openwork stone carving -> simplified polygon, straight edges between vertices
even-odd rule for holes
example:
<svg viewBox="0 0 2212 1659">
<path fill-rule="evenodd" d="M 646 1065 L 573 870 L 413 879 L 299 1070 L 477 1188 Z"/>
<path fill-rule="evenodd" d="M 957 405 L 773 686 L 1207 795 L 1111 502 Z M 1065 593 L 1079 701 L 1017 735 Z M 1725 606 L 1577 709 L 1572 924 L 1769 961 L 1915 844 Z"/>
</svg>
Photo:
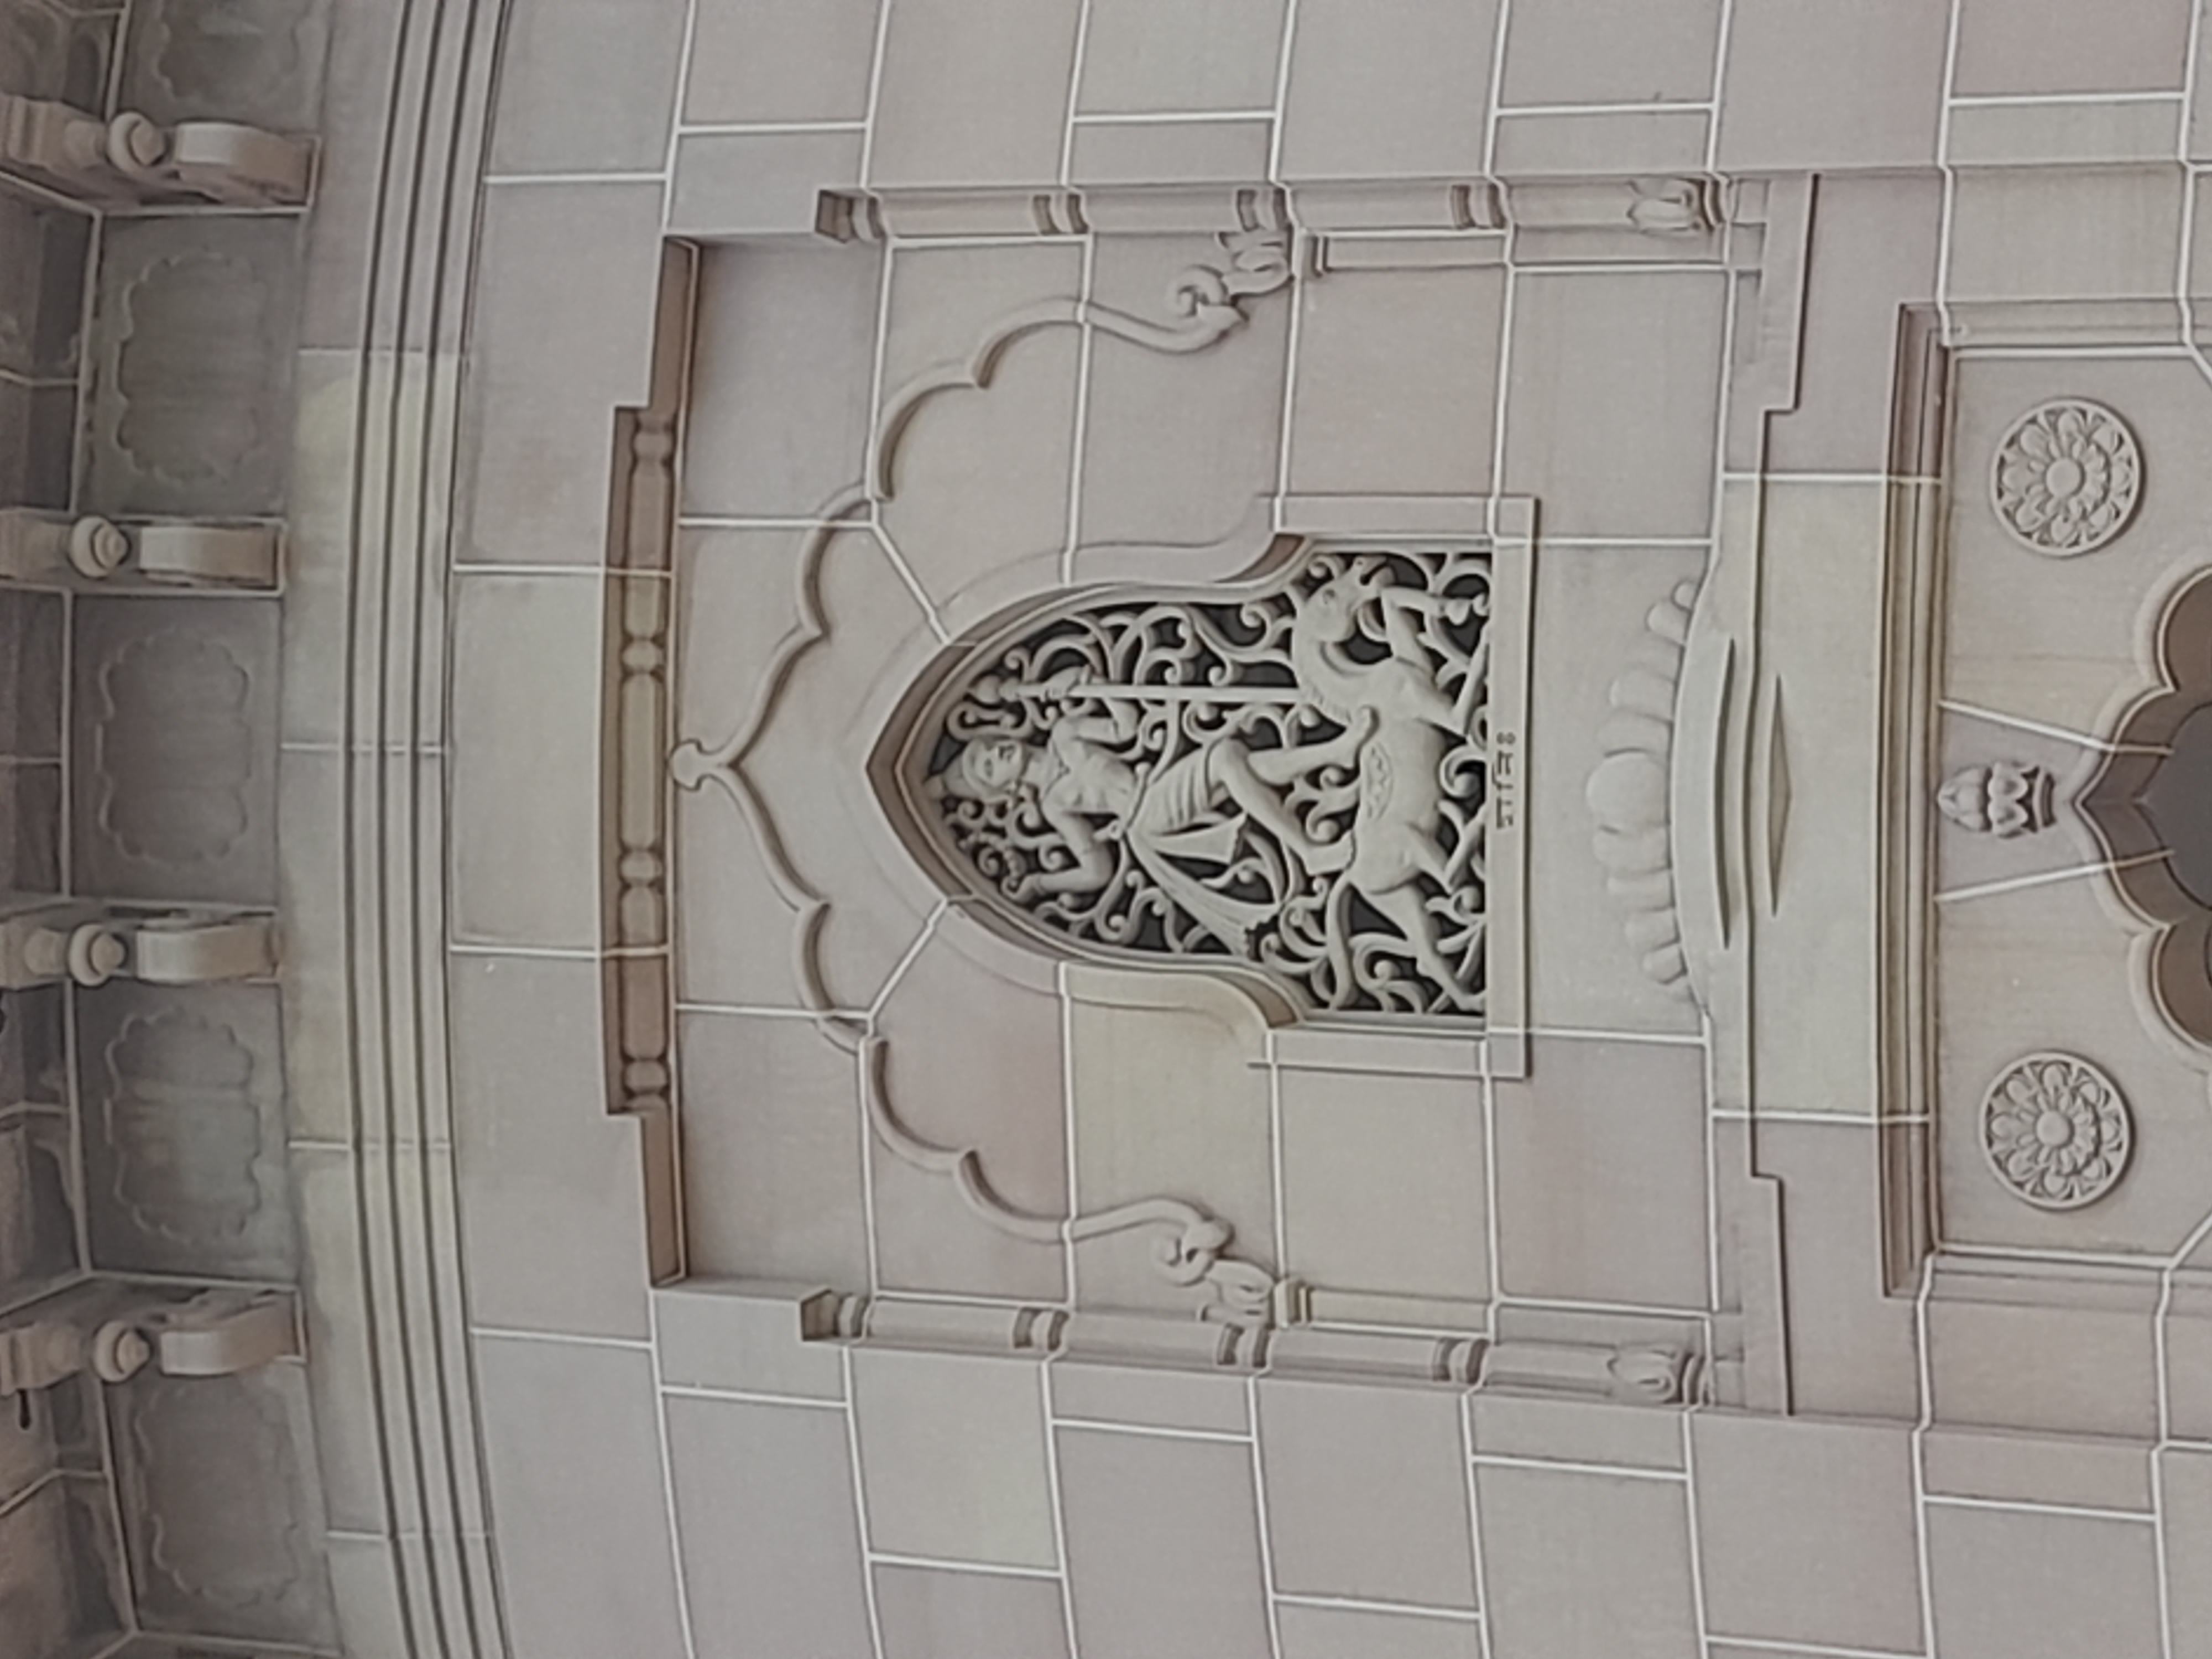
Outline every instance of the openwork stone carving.
<svg viewBox="0 0 2212 1659">
<path fill-rule="evenodd" d="M 1264 971 L 1310 1010 L 1477 1017 L 1484 1006 L 1488 555 L 1455 552 L 1318 552 L 1304 556 L 1255 594 L 1224 602 L 1146 593 L 1063 609 L 994 650 L 920 735 L 924 817 L 973 887 L 1023 925 L 1104 955 L 1238 959 Z"/>
<path fill-rule="evenodd" d="M 1946 780 L 1938 791 L 1937 804 L 1944 817 L 1970 831 L 2011 840 L 2039 832 L 2051 826 L 2054 780 L 2047 769 L 2039 765 L 2000 761 L 1962 769 Z"/>
<path fill-rule="evenodd" d="M 915 1135 L 899 1120 L 883 1077 L 885 1038 L 837 1009 L 823 979 L 820 939 L 831 902 L 795 866 L 747 765 L 796 665 L 830 634 L 817 582 L 823 557 L 838 531 L 867 524 L 895 495 L 900 442 L 922 408 L 942 392 L 986 389 L 1008 347 L 1028 335 L 1055 326 L 1093 327 L 1146 349 L 1181 356 L 1202 350 L 1247 324 L 1249 303 L 1291 283 L 1287 234 L 1249 222 L 1246 232 L 1223 238 L 1224 263 L 1186 270 L 1171 285 L 1172 321 L 1153 323 L 1076 297 L 1047 301 L 1003 317 L 986 331 L 969 356 L 927 369 L 888 403 L 876 428 L 866 479 L 826 505 L 799 555 L 799 623 L 781 644 L 727 739 L 712 746 L 695 739 L 679 743 L 666 759 L 672 778 L 687 791 L 711 784 L 726 793 L 755 836 L 774 888 L 793 916 L 793 959 L 802 1000 L 824 1038 L 860 1057 L 869 1123 L 878 1143 L 910 1166 L 951 1182 L 970 1213 L 1006 1237 L 1063 1247 L 1119 1234 L 1149 1235 L 1158 1273 L 1202 1298 L 1199 1310 L 1206 1319 L 1250 1330 L 1271 1324 L 1279 1284 L 1273 1272 L 1235 1255 L 1232 1228 L 1201 1206 L 1165 1195 L 1060 1217 L 1031 1214 L 1009 1205 L 991 1188 L 977 1148 L 941 1146 Z M 943 858 L 942 836 L 930 856 Z"/>
<path fill-rule="evenodd" d="M 1992 465 L 1991 499 L 1997 517 L 2015 539 L 2032 551 L 2052 556 L 2069 556 L 2091 552 L 2107 545 L 2125 530 L 2137 507 L 2142 479 L 2142 460 L 2133 432 L 2121 417 L 2100 404 L 2071 398 L 2046 402 L 2019 417 L 1999 446 Z"/>
<path fill-rule="evenodd" d="M 2093 1203 L 2110 1191 L 2125 1172 L 2132 1148 L 2132 1122 L 2129 1108 L 2116 1085 L 2101 1069 L 2081 1057 L 2052 1051 L 2026 1055 L 2000 1073 L 1985 1095 L 1982 1121 L 1984 1145 L 1990 1167 L 1999 1180 L 2026 1202 L 2044 1209 L 2070 1210 Z"/>
</svg>

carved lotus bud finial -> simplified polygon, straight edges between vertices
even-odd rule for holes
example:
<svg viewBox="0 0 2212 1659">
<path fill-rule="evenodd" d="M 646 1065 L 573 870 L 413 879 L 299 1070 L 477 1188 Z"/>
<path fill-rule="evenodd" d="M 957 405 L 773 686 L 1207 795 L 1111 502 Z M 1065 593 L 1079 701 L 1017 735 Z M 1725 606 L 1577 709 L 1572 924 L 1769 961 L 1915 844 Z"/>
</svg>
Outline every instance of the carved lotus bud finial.
<svg viewBox="0 0 2212 1659">
<path fill-rule="evenodd" d="M 2077 1055 L 2047 1051 L 2022 1057 L 1998 1074 L 1984 1097 L 1982 1127 L 1984 1152 L 1993 1174 L 2021 1200 L 2040 1209 L 2070 1210 L 2093 1203 L 2113 1188 L 2125 1171 L 2132 1149 L 2132 1114 L 2114 1081 L 2099 1067 Z"/>
<path fill-rule="evenodd" d="M 2010 840 L 2039 832 L 2054 823 L 2052 806 L 2054 781 L 2049 771 L 2038 765 L 1998 761 L 1962 769 L 1946 780 L 1938 791 L 1937 804 L 1945 818 L 1972 832 Z"/>
<path fill-rule="evenodd" d="M 2100 404 L 2075 398 L 2049 401 L 2021 415 L 2000 442 L 1992 464 L 1990 490 L 1994 512 L 2013 538 L 2030 551 L 2063 558 L 2091 552 L 2107 545 L 2125 530 L 2137 507 L 2142 476 L 2141 455 L 2132 430 L 2119 416 Z"/>
</svg>

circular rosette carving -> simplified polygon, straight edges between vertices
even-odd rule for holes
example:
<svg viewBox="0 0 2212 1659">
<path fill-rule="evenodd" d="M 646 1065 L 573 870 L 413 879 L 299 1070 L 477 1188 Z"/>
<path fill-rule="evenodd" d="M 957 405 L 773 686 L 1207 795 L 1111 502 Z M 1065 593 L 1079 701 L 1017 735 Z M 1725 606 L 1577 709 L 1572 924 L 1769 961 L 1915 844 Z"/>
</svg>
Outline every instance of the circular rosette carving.
<svg viewBox="0 0 2212 1659">
<path fill-rule="evenodd" d="M 2138 504 L 2142 473 L 2140 453 L 2134 434 L 2122 417 L 2099 404 L 2072 398 L 2048 401 L 2019 417 L 1999 445 L 1992 465 L 1991 500 L 1996 516 L 2016 541 L 2037 554 L 2063 557 L 2093 552 L 2110 544 L 2128 526 Z"/>
<path fill-rule="evenodd" d="M 1982 1117 L 1983 1146 L 1996 1176 L 2024 1201 L 2043 1209 L 2069 1210 L 2092 1204 L 2112 1189 L 2127 1169 L 2134 1134 L 2130 1110 L 2118 1087 L 2100 1068 L 2077 1056 L 2048 1051 L 2023 1057 L 1998 1074 L 1985 1096 Z"/>
</svg>

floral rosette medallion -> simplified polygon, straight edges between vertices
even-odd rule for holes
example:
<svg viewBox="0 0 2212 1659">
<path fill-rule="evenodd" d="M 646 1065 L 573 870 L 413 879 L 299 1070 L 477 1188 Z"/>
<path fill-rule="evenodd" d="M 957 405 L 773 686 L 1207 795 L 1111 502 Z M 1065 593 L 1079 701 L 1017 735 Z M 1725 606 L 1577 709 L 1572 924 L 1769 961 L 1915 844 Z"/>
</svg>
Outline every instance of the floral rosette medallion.
<svg viewBox="0 0 2212 1659">
<path fill-rule="evenodd" d="M 2104 548 L 2124 532 L 2138 505 L 2142 474 L 2141 456 L 2134 434 L 2122 417 L 2100 404 L 2081 399 L 2057 399 L 2040 404 L 2018 418 L 1998 446 L 1993 463 L 1990 485 L 1993 510 L 2011 536 L 2029 550 L 2049 556 L 2071 557 Z"/>
<path fill-rule="evenodd" d="M 2124 1174 L 2132 1149 L 2132 1125 L 2129 1108 L 2116 1085 L 2101 1069 L 2081 1057 L 2057 1053 L 2039 1053 L 2021 1058 L 1998 1075 L 1985 1096 L 1982 1123 L 1984 1150 L 1992 1172 L 2017 1196 L 2038 1208 L 2074 1210 L 2094 1202 L 2111 1190 Z"/>
</svg>

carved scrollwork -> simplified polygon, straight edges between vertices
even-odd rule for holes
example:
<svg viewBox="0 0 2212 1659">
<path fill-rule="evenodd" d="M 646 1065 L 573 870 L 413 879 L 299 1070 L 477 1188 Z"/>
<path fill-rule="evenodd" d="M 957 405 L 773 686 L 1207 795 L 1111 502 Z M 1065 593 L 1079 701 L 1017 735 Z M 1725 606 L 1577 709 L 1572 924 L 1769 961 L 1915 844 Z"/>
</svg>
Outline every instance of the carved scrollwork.
<svg viewBox="0 0 2212 1659">
<path fill-rule="evenodd" d="M 2137 507 L 2143 472 L 2136 440 L 2126 422 L 2108 408 L 2083 398 L 2063 398 L 2045 403 L 2019 416 L 1998 446 L 1990 478 L 1992 505 L 2000 521 L 2016 541 L 2033 552 L 2063 558 L 2093 552 L 2110 544 L 2125 530 Z"/>
<path fill-rule="evenodd" d="M 1007 349 L 1023 337 L 1052 327 L 1073 326 L 1095 329 L 1147 349 L 1175 356 L 1201 351 L 1246 324 L 1248 301 L 1287 287 L 1292 277 L 1288 233 L 1267 227 L 1220 235 L 1222 263 L 1189 267 L 1176 276 L 1167 297 L 1173 320 L 1163 324 L 1080 298 L 1048 299 L 999 319 L 966 356 L 934 366 L 919 374 L 885 403 L 875 436 L 870 486 L 875 500 L 890 501 L 896 493 L 896 459 L 902 437 L 922 405 L 937 394 L 957 388 L 981 389 L 989 386 Z"/>
<path fill-rule="evenodd" d="M 2136 1003 L 2154 1037 L 2175 1042 L 2178 1055 L 2200 1070 L 2212 1070 L 2212 871 L 2200 837 L 2189 834 L 2212 747 L 2212 569 L 2190 574 L 2158 610 L 2147 653 L 2156 665 L 2157 679 L 2112 727 L 2096 772 L 2075 799 L 2081 818 L 2095 835 L 2108 862 L 2101 879 L 2113 893 L 2132 931 L 2148 933 L 2143 947 L 2130 952 L 2130 970 L 2139 976 Z"/>
<path fill-rule="evenodd" d="M 1478 1017 L 1484 1010 L 1489 555 L 1456 550 L 1308 553 L 1256 592 L 1219 602 L 1161 591 L 1066 606 L 984 648 L 909 738 L 918 815 L 974 892 L 1022 927 L 1091 954 L 1237 961 L 1260 969 L 1311 1012 Z"/>
<path fill-rule="evenodd" d="M 1985 1094 L 1982 1116 L 1983 1144 L 1992 1171 L 2018 1198 L 2041 1209 L 2071 1210 L 2094 1203 L 2111 1190 L 2125 1173 L 2133 1146 L 2131 1112 L 2116 1084 L 2101 1068 L 2076 1055 L 2046 1051 L 2025 1056 L 2000 1073 Z"/>
<path fill-rule="evenodd" d="M 222 642 L 170 629 L 131 639 L 100 665 L 97 682 L 100 695 L 94 759 L 98 820 L 122 853 L 131 859 L 174 866 L 204 865 L 224 857 L 252 826 L 245 788 L 253 771 L 248 671 Z"/>
<path fill-rule="evenodd" d="M 234 1239 L 243 1234 L 264 1201 L 258 1173 L 263 1126 L 251 1092 L 254 1057 L 229 1028 L 174 1009 L 128 1020 L 101 1055 L 106 1080 L 99 1102 L 106 1141 L 112 1149 L 113 1198 L 141 1231 L 188 1246 L 206 1237 Z"/>
<path fill-rule="evenodd" d="M 1097 330 L 1146 349 L 1177 356 L 1201 351 L 1245 325 L 1250 301 L 1287 287 L 1294 276 L 1287 232 L 1247 220 L 1245 229 L 1221 236 L 1222 258 L 1179 273 L 1169 285 L 1167 321 L 1142 319 L 1079 297 L 1048 300 L 998 319 L 966 356 L 927 369 L 883 404 L 864 481 L 824 506 L 798 556 L 797 624 L 777 645 L 747 705 L 724 742 L 680 741 L 666 759 L 674 782 L 687 792 L 712 786 L 728 796 L 753 834 L 775 892 L 792 914 L 791 956 L 799 997 L 823 1037 L 859 1056 L 870 1126 L 877 1140 L 902 1162 L 950 1181 L 969 1211 L 1006 1236 L 1055 1246 L 1139 1231 L 1155 1236 L 1154 1264 L 1164 1279 L 1201 1293 L 1201 1314 L 1234 1327 L 1264 1328 L 1274 1319 L 1277 1275 L 1234 1255 L 1231 1226 L 1198 1205 L 1160 1196 L 1096 1212 L 1040 1217 L 1016 1209 L 991 1189 L 979 1150 L 937 1146 L 915 1135 L 898 1118 L 884 1078 L 884 1041 L 867 1023 L 840 1012 L 824 981 L 820 944 L 832 902 L 803 875 L 749 769 L 753 754 L 799 663 L 830 634 L 819 585 L 823 556 L 842 531 L 868 532 L 896 493 L 897 452 L 918 411 L 940 392 L 988 387 L 1010 346 L 1030 334 L 1060 325 Z M 1172 755 L 1162 751 L 1170 723 L 1157 715 L 1123 738 L 1094 744 L 1133 775 L 1127 746 L 1142 739 L 1154 744 L 1147 770 L 1158 813 L 1186 831 L 1240 793 L 1290 787 L 1254 781 L 1253 751 L 1268 744 L 1232 719 L 1234 696 L 1188 728 L 1218 740 L 1201 756 L 1196 734 Z M 1266 703 L 1273 732 L 1285 732 L 1283 704 L 1305 702 L 1300 735 L 1339 738 L 1348 757 L 1394 720 L 1420 757 L 1443 734 L 1419 735 L 1419 717 L 1379 708 L 1363 716 L 1358 704 L 1386 696 L 1382 682 L 1405 672 L 1383 663 L 1366 623 L 1348 619 L 1341 633 L 1309 627 L 1310 650 L 1332 657 L 1346 685 L 1364 688 L 1339 714 L 1279 683 Z M 1355 819 L 1359 783 L 1349 771 L 1326 787 L 1344 798 L 1323 811 L 1319 794 L 1300 799 L 1308 815 L 1338 824 Z M 1370 793 L 1395 801 L 1446 788 L 1443 775 L 1419 766 L 1398 786 L 1378 770 Z M 1119 719 L 1070 684 L 1054 694 L 1073 719 Z M 1455 981 L 1427 993 L 1455 1007 L 1479 1005 L 1479 988 Z M 1470 601 L 1457 624 L 1404 619 L 1418 634 L 1438 625 L 1479 635 L 1479 613 Z M 1480 962 L 1480 927 L 1466 933 L 1464 961 Z M 1278 656 L 1286 652 L 1287 617 L 1270 621 Z M 1462 655 L 1460 670 L 1468 685 L 1480 684 L 1480 667 Z M 1170 782 L 1162 768 L 1198 757 Z M 1401 586 L 1403 575 L 1374 574 L 1376 586 Z M 1476 864 L 1480 842 L 1470 839 L 1462 867 Z M 1419 611 L 1434 595 L 1402 595 Z M 1245 897 L 1231 884 L 1219 894 L 1225 902 Z M 970 768 L 987 775 L 994 767 L 980 754 Z M 1256 771 L 1277 771 L 1279 763 L 1262 760 Z M 1421 896 L 1405 890 L 1408 915 Z M 1034 874 L 1066 873 L 1073 863 Z M 1401 803 L 1392 823 L 1410 816 Z"/>
</svg>

